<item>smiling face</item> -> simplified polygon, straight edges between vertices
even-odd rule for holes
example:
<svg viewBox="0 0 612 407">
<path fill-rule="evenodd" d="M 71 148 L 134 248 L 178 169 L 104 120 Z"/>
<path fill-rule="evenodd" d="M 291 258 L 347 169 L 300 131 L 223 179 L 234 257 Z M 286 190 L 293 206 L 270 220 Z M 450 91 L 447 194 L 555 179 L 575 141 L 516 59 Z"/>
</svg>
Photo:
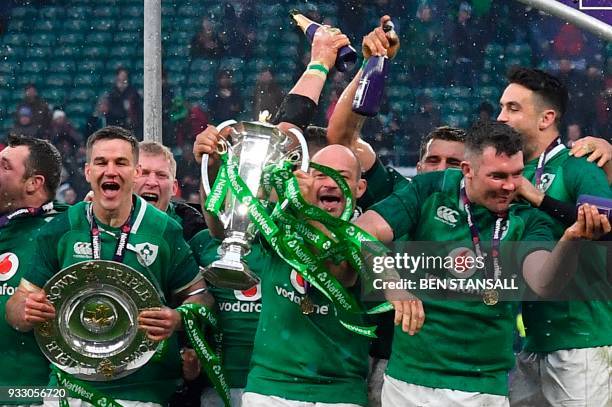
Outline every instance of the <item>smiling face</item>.
<svg viewBox="0 0 612 407">
<path fill-rule="evenodd" d="M 131 144 L 123 139 L 102 139 L 95 142 L 92 147 L 89 161 L 85 167 L 85 175 L 94 194 L 94 207 L 99 211 L 96 216 L 110 216 L 119 211 L 125 204 L 129 210 L 135 177 L 139 174 Z"/>
<path fill-rule="evenodd" d="M 470 200 L 475 203 L 484 206 L 492 212 L 499 213 L 506 212 L 510 204 L 515 198 L 522 179 L 523 163 L 523 153 L 519 152 L 511 156 L 504 153 L 497 155 L 495 147 L 484 147 L 481 156 L 470 157 L 462 163 L 462 168 L 466 181 L 466 191 Z"/>
<path fill-rule="evenodd" d="M 25 163 L 29 156 L 29 149 L 25 146 L 19 146 L 15 147 L 7 147 L 0 152 L 0 213 L 6 213 L 21 208 L 26 193 L 25 189 L 26 175 L 26 170 Z"/>
<path fill-rule="evenodd" d="M 139 158 L 140 174 L 135 180 L 135 192 L 139 195 L 162 211 L 166 211 L 168 207 L 171 197 L 175 195 L 178 189 L 178 184 L 171 171 L 170 161 L 162 155 L 154 155 L 141 152 Z"/>
<path fill-rule="evenodd" d="M 526 152 L 535 144 L 540 130 L 543 113 L 543 109 L 538 102 L 538 96 L 531 90 L 519 84 L 512 83 L 506 87 L 500 99 L 500 111 L 497 120 L 506 124 L 518 131 L 524 137 Z"/>
<path fill-rule="evenodd" d="M 425 173 L 435 171 L 442 171 L 451 168 L 459 168 L 464 156 L 464 143 L 456 141 L 443 140 L 439 139 L 433 139 L 428 142 L 425 153 L 421 159 L 417 164 L 417 173 Z"/>
<path fill-rule="evenodd" d="M 360 167 L 355 156 L 348 148 L 338 145 L 331 145 L 324 148 L 312 157 L 312 161 L 332 168 L 339 172 L 346 181 L 354 198 L 356 199 L 362 196 L 366 188 L 366 184 L 365 180 L 361 179 L 361 172 Z M 316 205 L 336 218 L 340 216 L 346 204 L 346 200 L 337 184 L 329 177 L 318 171 L 313 169 L 311 173 L 314 178 L 314 188 L 316 195 Z"/>
</svg>

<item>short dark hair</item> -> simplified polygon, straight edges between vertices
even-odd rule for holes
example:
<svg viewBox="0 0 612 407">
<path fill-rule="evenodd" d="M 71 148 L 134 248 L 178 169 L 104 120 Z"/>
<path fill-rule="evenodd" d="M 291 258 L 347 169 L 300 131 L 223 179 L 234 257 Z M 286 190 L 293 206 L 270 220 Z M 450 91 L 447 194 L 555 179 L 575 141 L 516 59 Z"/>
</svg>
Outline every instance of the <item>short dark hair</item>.
<svg viewBox="0 0 612 407">
<path fill-rule="evenodd" d="M 88 163 L 91 159 L 91 155 L 93 146 L 97 141 L 104 140 L 111 140 L 116 139 L 123 140 L 131 144 L 134 160 L 134 164 L 137 165 L 139 156 L 139 144 L 137 140 L 130 131 L 118 126 L 106 126 L 106 127 L 99 129 L 88 137 L 86 145 L 86 158 Z"/>
<path fill-rule="evenodd" d="M 425 155 L 428 143 L 432 140 L 438 140 L 460 142 L 462 143 L 465 142 L 466 133 L 462 129 L 449 126 L 442 126 L 436 128 L 432 131 L 422 138 L 420 146 L 420 152 L 419 159 L 422 159 Z"/>
<path fill-rule="evenodd" d="M 515 66 L 510 69 L 507 75 L 509 83 L 517 84 L 529 89 L 539 96 L 543 101 L 557 112 L 556 122 L 557 126 L 566 111 L 569 99 L 567 87 L 556 77 L 542 70 Z"/>
<path fill-rule="evenodd" d="M 324 147 L 328 145 L 327 140 L 327 128 L 322 127 L 310 125 L 306 127 L 304 134 L 307 144 L 308 144 L 309 154 L 311 157 Z"/>
<path fill-rule="evenodd" d="M 45 178 L 44 186 L 48 199 L 53 199 L 60 183 L 62 164 L 61 156 L 57 148 L 47 141 L 28 136 L 9 135 L 8 140 L 8 146 L 13 147 L 24 146 L 28 148 L 29 154 L 25 162 L 25 177 L 27 178 L 36 175 L 41 175 Z"/>
<path fill-rule="evenodd" d="M 515 130 L 509 126 L 499 121 L 487 121 L 477 120 L 467 132 L 465 142 L 466 156 L 471 155 L 481 155 L 486 147 L 493 147 L 496 151 L 496 155 L 504 154 L 512 156 L 523 150 L 523 140 L 521 135 Z"/>
<path fill-rule="evenodd" d="M 126 73 L 129 77 L 129 71 L 126 67 L 122 66 L 119 66 L 116 68 L 115 75 L 117 75 L 121 72 L 126 72 Z"/>
</svg>

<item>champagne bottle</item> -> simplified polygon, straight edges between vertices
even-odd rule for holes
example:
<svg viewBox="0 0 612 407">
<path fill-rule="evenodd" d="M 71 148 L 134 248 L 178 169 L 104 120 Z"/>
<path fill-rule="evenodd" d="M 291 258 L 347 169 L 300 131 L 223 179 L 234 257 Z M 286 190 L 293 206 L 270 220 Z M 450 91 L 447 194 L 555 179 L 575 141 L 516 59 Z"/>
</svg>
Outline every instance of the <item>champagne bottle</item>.
<svg viewBox="0 0 612 407">
<path fill-rule="evenodd" d="M 385 80 L 387 79 L 389 67 L 389 60 L 395 56 L 399 48 L 399 39 L 396 33 L 392 22 L 388 21 L 383 28 L 389 41 L 390 45 L 385 56 L 371 56 L 368 60 L 363 70 L 361 78 L 353 100 L 352 109 L 355 113 L 366 116 L 371 117 L 375 116 L 379 110 L 383 99 Z"/>
<path fill-rule="evenodd" d="M 309 42 L 312 43 L 316 30 L 322 25 L 311 20 L 296 10 L 293 10 L 289 13 L 295 22 L 305 34 Z M 338 51 L 335 66 L 335 67 L 339 72 L 343 72 L 347 70 L 349 64 L 354 64 L 357 59 L 357 54 L 355 50 L 351 45 L 341 47 Z"/>
</svg>

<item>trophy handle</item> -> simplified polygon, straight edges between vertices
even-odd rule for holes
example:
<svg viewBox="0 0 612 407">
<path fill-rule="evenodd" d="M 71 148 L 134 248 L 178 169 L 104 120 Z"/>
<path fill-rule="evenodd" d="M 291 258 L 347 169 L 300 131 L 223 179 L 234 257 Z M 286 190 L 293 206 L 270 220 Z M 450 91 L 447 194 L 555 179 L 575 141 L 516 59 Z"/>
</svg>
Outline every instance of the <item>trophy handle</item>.
<svg viewBox="0 0 612 407">
<path fill-rule="evenodd" d="M 211 187 L 209 182 L 208 169 L 208 165 L 209 155 L 205 153 L 202 157 L 201 170 L 201 175 L 203 187 L 205 192 L 208 197 L 211 191 Z M 226 127 L 236 124 L 238 121 L 231 119 L 226 121 L 225 121 L 216 126 L 216 130 L 219 132 Z"/>
<path fill-rule="evenodd" d="M 211 191 L 211 186 L 209 180 L 208 167 L 209 155 L 205 153 L 202 157 L 201 170 L 201 174 L 202 184 L 207 197 L 209 196 Z M 232 125 L 236 124 L 238 121 L 231 119 L 223 122 L 216 126 L 217 131 L 220 132 L 225 128 Z M 229 221 L 224 214 L 220 214 L 219 219 L 224 225 Z"/>
<path fill-rule="evenodd" d="M 309 154 L 307 143 L 303 135 L 300 131 L 295 128 L 290 128 L 288 131 L 292 133 L 296 137 L 300 144 L 302 152 L 302 161 L 300 165 L 300 170 L 306 172 L 308 171 L 310 159 Z M 281 209 L 285 209 L 288 204 L 288 199 L 284 199 L 280 205 Z"/>
<path fill-rule="evenodd" d="M 300 144 L 302 151 L 302 162 L 300 166 L 300 169 L 305 172 L 308 170 L 310 160 L 307 143 L 302 133 L 298 130 L 294 128 L 290 128 L 289 130 L 298 140 Z"/>
<path fill-rule="evenodd" d="M 294 128 L 291 128 L 287 130 L 294 135 L 300 144 L 302 154 L 300 168 L 304 172 L 308 171 L 310 158 L 307 143 L 302 133 L 298 130 Z M 207 197 L 211 191 L 211 186 L 209 181 L 208 168 L 208 163 L 209 155 L 205 153 L 202 158 L 201 171 L 202 184 Z M 221 131 L 226 127 L 236 124 L 236 120 L 232 119 L 225 121 L 216 126 L 217 131 Z M 281 204 L 281 208 L 285 208 L 288 203 L 286 199 Z"/>
</svg>

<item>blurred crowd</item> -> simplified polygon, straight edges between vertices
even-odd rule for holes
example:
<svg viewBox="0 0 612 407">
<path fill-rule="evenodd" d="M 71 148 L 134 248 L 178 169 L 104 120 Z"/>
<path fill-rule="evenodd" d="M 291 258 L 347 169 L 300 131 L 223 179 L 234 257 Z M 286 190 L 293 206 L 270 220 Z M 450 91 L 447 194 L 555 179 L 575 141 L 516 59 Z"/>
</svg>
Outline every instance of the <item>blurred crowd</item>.
<svg viewBox="0 0 612 407">
<path fill-rule="evenodd" d="M 402 84 L 388 80 L 386 102 L 378 116 L 367 120 L 363 137 L 372 144 L 385 162 L 400 166 L 414 166 L 420 139 L 432 129 L 446 123 L 443 113 L 445 101 L 423 92 L 416 95 L 410 109 L 394 105 L 394 96 L 406 89 L 449 88 L 468 89 L 474 96 L 491 70 L 485 57 L 492 44 L 504 48 L 514 44 L 529 45 L 528 63 L 552 71 L 567 84 L 570 91 L 570 106 L 562 128 L 568 144 L 588 134 L 609 138 L 612 133 L 612 51 L 610 46 L 576 27 L 514 2 L 495 0 L 450 1 L 422 0 L 417 2 L 347 0 L 337 3 L 336 21 L 325 17 L 313 3 L 303 5 L 303 12 L 315 21 L 336 25 L 349 34 L 357 48 L 370 16 L 390 14 L 403 43 L 396 64 L 392 66 L 392 78 L 403 77 Z M 209 124 L 216 124 L 228 119 L 252 119 L 265 109 L 274 114 L 288 88 L 277 80 L 278 74 L 300 75 L 308 58 L 305 44 L 300 44 L 297 64 L 291 73 L 278 66 L 264 66 L 258 69 L 254 88 L 245 88 L 230 69 L 221 68 L 214 73 L 215 79 L 202 100 L 190 100 L 169 84 L 168 71 L 163 73 L 163 141 L 175 154 L 178 164 L 177 174 L 183 198 L 196 197 L 199 169 L 193 158 L 190 147 L 196 135 Z M 74 125 L 66 113 L 66 106 L 51 106 L 39 94 L 35 83 L 25 86 L 23 100 L 9 110 L 15 113 L 11 133 L 32 135 L 50 140 L 59 148 L 64 158 L 64 172 L 60 198 L 64 200 L 79 199 L 87 192 L 81 180 L 85 156 L 83 143 L 87 136 L 103 126 L 114 124 L 130 129 L 142 140 L 143 132 L 142 90 L 130 83 L 130 66 L 117 68 L 113 85 L 98 98 L 85 125 Z M 240 58 L 245 63 L 249 61 L 258 38 L 257 26 L 259 13 L 265 13 L 254 0 L 235 0 L 224 3 L 221 18 L 204 17 L 187 44 L 191 59 Z M 350 75 L 335 73 L 327 87 L 316 125 L 325 126 Z M 468 112 L 460 112 L 467 125 L 478 118 L 495 118 L 499 109 L 490 100 L 470 98 Z M 12 0 L 0 6 L 0 33 L 5 32 L 12 4 L 37 6 L 62 3 L 53 1 L 27 2 Z M 295 2 L 277 1 L 281 6 L 289 9 Z M 505 72 L 493 72 L 502 79 Z"/>
</svg>

